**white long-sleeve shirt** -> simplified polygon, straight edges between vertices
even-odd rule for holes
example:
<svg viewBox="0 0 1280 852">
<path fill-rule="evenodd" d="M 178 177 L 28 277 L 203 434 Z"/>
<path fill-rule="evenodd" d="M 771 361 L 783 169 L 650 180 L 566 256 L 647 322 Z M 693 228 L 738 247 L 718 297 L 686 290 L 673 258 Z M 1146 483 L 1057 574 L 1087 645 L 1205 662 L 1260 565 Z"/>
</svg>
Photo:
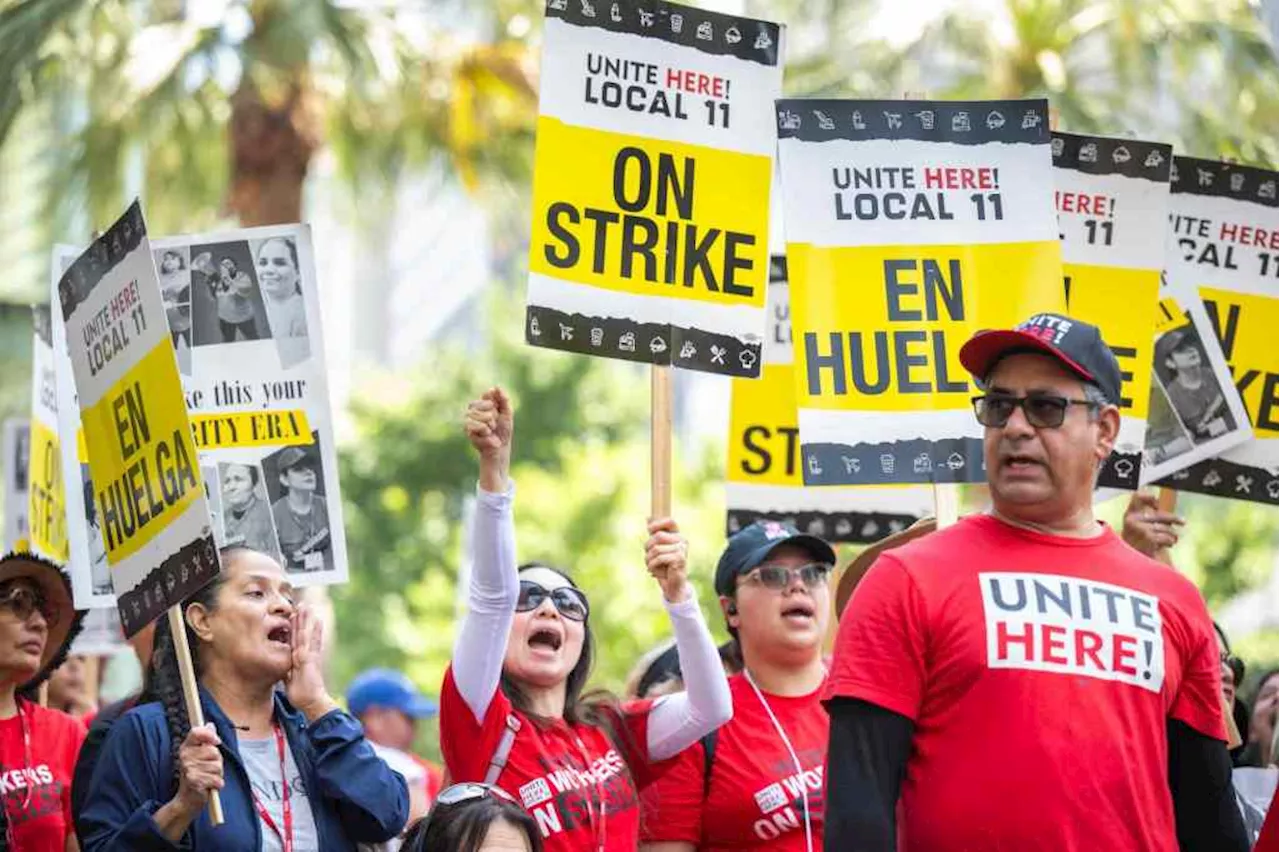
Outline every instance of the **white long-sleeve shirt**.
<svg viewBox="0 0 1280 852">
<path fill-rule="evenodd" d="M 482 721 L 498 687 L 519 590 L 512 504 L 515 486 L 510 486 L 506 493 L 496 494 L 479 489 L 473 531 L 473 563 L 467 610 L 457 638 L 453 656 L 453 674 L 458 690 L 478 722 Z M 693 594 L 684 601 L 664 603 L 671 620 L 686 691 L 659 698 L 649 714 L 647 745 L 650 761 L 667 760 L 732 718 L 732 699 L 717 649 Z"/>
</svg>

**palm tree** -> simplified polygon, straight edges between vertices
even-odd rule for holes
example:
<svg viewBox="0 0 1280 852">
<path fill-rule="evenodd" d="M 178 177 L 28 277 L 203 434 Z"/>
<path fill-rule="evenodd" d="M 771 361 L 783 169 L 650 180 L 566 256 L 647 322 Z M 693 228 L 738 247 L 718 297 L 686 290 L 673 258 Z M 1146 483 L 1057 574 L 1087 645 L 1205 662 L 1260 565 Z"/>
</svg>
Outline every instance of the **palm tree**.
<svg viewBox="0 0 1280 852">
<path fill-rule="evenodd" d="M 53 101 L 73 130 L 54 150 L 56 183 L 48 188 L 55 207 L 85 206 L 93 223 L 106 222 L 118 210 L 130 169 L 142 172 L 146 209 L 155 229 L 169 231 L 205 227 L 229 215 L 245 226 L 301 220 L 303 183 L 320 147 L 332 150 L 342 174 L 360 184 L 362 194 L 390 185 L 403 167 L 444 154 L 470 189 L 494 178 L 522 179 L 528 168 L 537 105 L 532 65 L 524 42 L 501 31 L 491 43 L 465 44 L 429 28 L 423 16 L 389 6 L 324 0 L 228 0 L 214 20 L 197 20 L 184 13 L 182 0 L 7 0 L 0 0 L 0 147 L 24 112 Z M 509 15 L 532 0 L 498 0 L 487 5 Z"/>
</svg>

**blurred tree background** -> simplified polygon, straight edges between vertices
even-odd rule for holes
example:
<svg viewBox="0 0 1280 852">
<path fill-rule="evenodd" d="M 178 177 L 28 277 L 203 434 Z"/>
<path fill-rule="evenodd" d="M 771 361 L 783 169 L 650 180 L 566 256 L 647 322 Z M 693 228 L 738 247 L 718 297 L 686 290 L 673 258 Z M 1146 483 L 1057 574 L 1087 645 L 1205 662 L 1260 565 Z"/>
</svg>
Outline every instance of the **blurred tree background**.
<svg viewBox="0 0 1280 852">
<path fill-rule="evenodd" d="M 154 233 L 171 233 L 308 219 L 316 213 L 307 185 L 319 157 L 333 158 L 351 228 L 374 234 L 387 227 L 397 186 L 432 167 L 484 209 L 497 256 L 479 340 L 434 342 L 418 368 L 387 372 L 361 365 L 359 387 L 348 407 L 340 465 L 353 581 L 332 591 L 340 630 L 332 661 L 335 688 L 369 664 L 401 666 L 430 693 L 437 689 L 450 648 L 475 462 L 459 431 L 464 403 L 491 383 L 505 384 L 517 398 L 517 521 L 521 555 L 570 567 L 591 594 L 601 647 L 598 682 L 617 689 L 635 657 L 667 634 L 658 594 L 641 561 L 647 498 L 647 373 L 633 366 L 533 350 L 522 345 L 522 298 L 542 4 L 529 0 L 423 0 L 415 3 L 329 0 L 0 0 L 0 209 L 7 210 L 0 248 L 8 273 L 0 285 L 0 417 L 25 412 L 29 383 L 25 304 L 46 295 L 48 246 L 57 241 L 81 242 L 139 192 Z M 1277 160 L 1276 54 L 1247 0 L 953 0 L 927 15 L 886 0 L 726 0 L 715 7 L 788 22 L 787 93 L 798 95 L 896 97 L 907 91 L 966 98 L 1048 96 L 1060 112 L 1062 129 L 1159 138 L 1194 156 L 1231 158 L 1274 168 Z M 1187 496 L 1181 501 L 1190 526 L 1174 557 L 1215 607 L 1271 579 L 1276 565 L 1277 513 L 1261 506 Z M 707 581 L 723 536 L 723 438 L 683 442 L 677 464 L 677 514 L 692 539 L 692 560 L 709 613 L 715 610 Z M 1240 640 L 1256 668 L 1278 656 L 1274 628 Z M 373 273 L 359 284 L 376 298 L 385 284 Z M 1123 506 L 1109 505 L 1103 512 L 1116 521 Z"/>
</svg>

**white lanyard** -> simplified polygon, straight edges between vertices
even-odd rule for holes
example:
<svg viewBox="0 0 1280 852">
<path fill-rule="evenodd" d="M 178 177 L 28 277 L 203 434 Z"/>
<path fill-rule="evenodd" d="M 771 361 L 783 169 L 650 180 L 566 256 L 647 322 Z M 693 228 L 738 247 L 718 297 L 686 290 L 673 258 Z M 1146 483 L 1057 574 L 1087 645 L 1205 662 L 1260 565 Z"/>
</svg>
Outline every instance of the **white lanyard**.
<svg viewBox="0 0 1280 852">
<path fill-rule="evenodd" d="M 793 747 L 787 735 L 762 692 L 756 684 L 749 671 L 744 668 L 743 673 L 764 708 L 789 755 L 793 763 L 799 778 L 806 836 L 806 846 L 807 852 L 814 852 L 810 811 L 803 768 Z"/>
</svg>

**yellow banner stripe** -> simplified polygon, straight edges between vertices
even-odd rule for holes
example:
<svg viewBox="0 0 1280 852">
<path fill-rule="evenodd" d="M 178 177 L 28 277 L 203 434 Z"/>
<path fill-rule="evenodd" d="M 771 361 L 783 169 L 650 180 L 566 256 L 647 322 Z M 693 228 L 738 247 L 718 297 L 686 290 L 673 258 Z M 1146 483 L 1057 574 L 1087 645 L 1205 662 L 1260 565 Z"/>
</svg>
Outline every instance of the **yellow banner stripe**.
<svg viewBox="0 0 1280 852">
<path fill-rule="evenodd" d="M 190 419 L 196 448 L 201 451 L 237 447 L 308 445 L 313 443 L 311 428 L 305 411 L 299 409 L 271 411 L 192 415 Z"/>
<path fill-rule="evenodd" d="M 1122 376 L 1122 413 L 1146 420 L 1149 405 L 1152 372 L 1148 367 L 1153 357 L 1160 275 L 1159 270 L 1139 270 L 1078 264 L 1064 264 L 1064 274 L 1070 281 L 1068 310 L 1071 316 L 1098 326 L 1103 338 L 1116 355 Z"/>
</svg>

